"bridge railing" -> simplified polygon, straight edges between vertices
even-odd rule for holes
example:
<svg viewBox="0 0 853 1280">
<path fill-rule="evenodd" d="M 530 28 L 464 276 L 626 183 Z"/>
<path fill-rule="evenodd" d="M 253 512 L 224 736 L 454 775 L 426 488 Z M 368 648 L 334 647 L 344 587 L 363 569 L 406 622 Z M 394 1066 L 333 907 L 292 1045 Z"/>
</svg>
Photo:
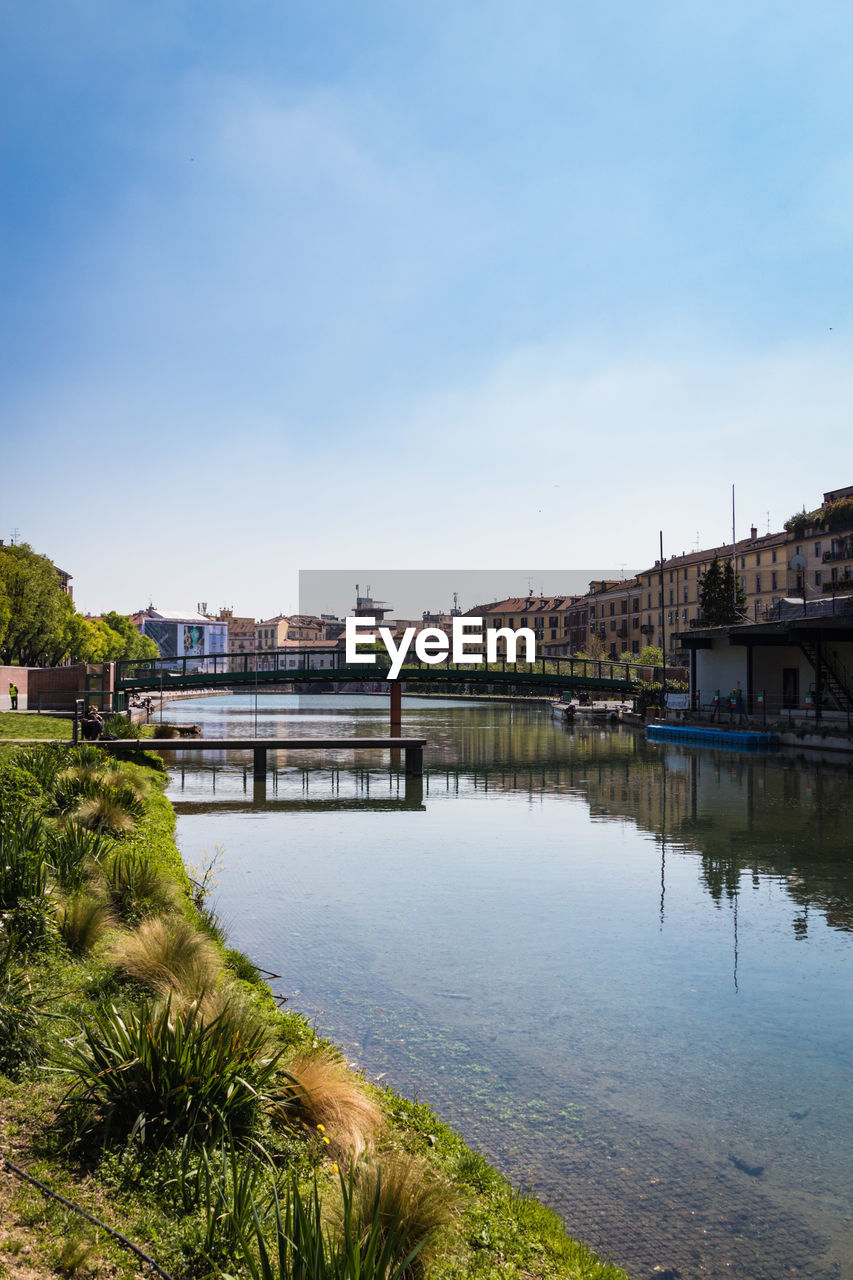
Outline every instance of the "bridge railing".
<svg viewBox="0 0 853 1280">
<path fill-rule="evenodd" d="M 266 680 L 278 676 L 283 680 L 304 678 L 367 681 L 387 679 L 391 662 L 377 661 L 375 665 L 345 663 L 342 651 L 331 644 L 328 649 L 256 651 L 116 662 L 116 688 L 127 688 L 144 683 L 148 688 L 161 683 L 164 690 L 172 685 L 190 687 L 197 677 L 200 687 L 209 683 L 226 683 L 229 676 L 234 676 L 235 683 L 246 684 L 254 674 Z M 523 680 L 553 678 L 556 683 L 563 679 L 573 684 L 584 681 L 608 681 L 624 685 L 660 680 L 661 670 L 619 660 L 576 657 L 543 657 L 533 662 L 509 662 L 503 658 L 493 663 L 456 663 L 449 659 L 428 664 L 414 657 L 407 659 L 400 673 L 400 680 L 415 680 L 428 674 L 432 681 L 444 674 L 452 675 L 458 683 L 466 676 L 480 680 L 492 673 L 499 677 L 516 676 Z"/>
</svg>

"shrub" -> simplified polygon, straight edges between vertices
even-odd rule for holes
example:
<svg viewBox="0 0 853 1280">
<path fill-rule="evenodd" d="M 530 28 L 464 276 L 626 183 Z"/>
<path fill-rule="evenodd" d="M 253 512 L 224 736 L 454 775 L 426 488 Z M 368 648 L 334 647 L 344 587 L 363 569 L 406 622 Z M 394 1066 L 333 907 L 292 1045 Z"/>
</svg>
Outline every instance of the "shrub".
<svg viewBox="0 0 853 1280">
<path fill-rule="evenodd" d="M 401 1280 L 414 1274 L 414 1265 L 423 1242 L 406 1253 L 402 1235 L 384 1223 L 379 1196 L 375 1198 L 372 1216 L 364 1215 L 356 1209 L 353 1175 L 346 1179 L 341 1175 L 341 1208 L 337 1233 L 324 1227 L 321 1202 L 316 1176 L 309 1194 L 302 1195 L 296 1174 L 291 1174 L 283 1212 L 279 1197 L 274 1198 L 271 1240 L 258 1215 L 254 1213 L 251 1229 L 237 1228 L 243 1267 L 252 1280 Z"/>
<path fill-rule="evenodd" d="M 252 985 L 260 983 L 262 975 L 260 971 L 249 958 L 246 954 L 241 951 L 228 948 L 225 952 L 225 959 L 228 966 L 238 978 Z"/>
<path fill-rule="evenodd" d="M 0 810 L 27 808 L 37 811 L 44 805 L 44 795 L 41 785 L 32 772 L 16 763 L 9 763 L 0 768 Z"/>
<path fill-rule="evenodd" d="M 72 822 L 48 833 L 45 845 L 45 856 L 58 883 L 64 888 L 76 889 L 81 886 L 88 871 L 104 859 L 112 847 L 112 842 L 102 833 L 92 832 Z"/>
<path fill-rule="evenodd" d="M 363 1083 L 348 1070 L 344 1062 L 330 1050 L 298 1055 L 288 1064 L 286 1076 L 271 1112 L 272 1119 L 287 1123 L 297 1121 L 314 1133 L 320 1132 L 332 1155 L 356 1159 L 372 1141 L 382 1122 L 382 1115 L 378 1106 L 369 1096 Z"/>
<path fill-rule="evenodd" d="M 107 736 L 118 739 L 139 739 L 142 735 L 140 726 L 132 721 L 129 716 L 121 714 L 113 714 L 105 718 L 104 725 L 104 731 Z"/>
<path fill-rule="evenodd" d="M 16 907 L 22 899 L 39 899 L 43 896 L 46 884 L 46 868 L 41 852 L 44 841 L 44 829 L 39 818 L 25 811 L 17 816 L 17 822 L 13 822 L 11 813 L 4 815 L 4 820 L 0 827 L 0 912 Z"/>
<path fill-rule="evenodd" d="M 115 922 L 110 906 L 102 900 L 83 893 L 78 893 L 59 903 L 57 911 L 57 921 L 60 934 L 71 951 L 81 954 L 91 951 Z"/>
<path fill-rule="evenodd" d="M 58 1064 L 74 1078 L 63 1105 L 82 1109 L 89 1119 L 103 1122 L 105 1143 L 113 1135 L 155 1145 L 181 1138 L 203 1145 L 217 1141 L 226 1133 L 238 1138 L 251 1132 L 261 1097 L 277 1077 L 278 1059 L 268 1054 L 265 1035 L 237 1038 L 224 1020 L 205 1021 L 195 1006 L 176 1013 L 169 1000 L 161 1009 L 146 1001 L 122 1014 L 113 1006 L 98 1012 L 83 1027 L 81 1040 L 65 1047 Z"/>
<path fill-rule="evenodd" d="M 181 917 L 145 919 L 131 931 L 119 934 L 108 952 L 108 958 L 125 973 L 163 995 L 176 992 L 191 999 L 201 996 L 215 982 L 221 971 L 221 960 L 212 942 Z"/>
<path fill-rule="evenodd" d="M 177 901 L 177 891 L 171 880 L 157 869 L 148 856 L 132 850 L 118 850 L 109 861 L 104 869 L 106 890 L 117 914 L 125 921 L 137 920 L 145 916 L 172 909 Z"/>
<path fill-rule="evenodd" d="M 33 1004 L 31 987 L 26 971 L 16 960 L 19 939 L 11 933 L 4 942 L 0 942 L 0 1072 L 10 1075 L 15 1075 L 35 1061 L 36 1055 L 33 1035 L 37 1018 Z"/>
<path fill-rule="evenodd" d="M 392 1241 L 399 1259 L 412 1258 L 404 1267 L 404 1275 L 422 1276 L 429 1249 L 434 1245 L 438 1233 L 451 1224 L 460 1199 L 448 1185 L 438 1180 L 421 1160 L 407 1152 L 399 1152 L 383 1157 L 381 1164 L 372 1161 L 357 1165 L 352 1183 L 352 1215 L 356 1237 L 363 1242 L 368 1240 L 378 1224 L 381 1241 Z"/>
<path fill-rule="evenodd" d="M 22 749 L 16 754 L 15 761 L 18 767 L 27 771 L 34 776 L 45 793 L 51 793 L 58 774 L 76 755 L 72 749 L 51 744 Z"/>
</svg>

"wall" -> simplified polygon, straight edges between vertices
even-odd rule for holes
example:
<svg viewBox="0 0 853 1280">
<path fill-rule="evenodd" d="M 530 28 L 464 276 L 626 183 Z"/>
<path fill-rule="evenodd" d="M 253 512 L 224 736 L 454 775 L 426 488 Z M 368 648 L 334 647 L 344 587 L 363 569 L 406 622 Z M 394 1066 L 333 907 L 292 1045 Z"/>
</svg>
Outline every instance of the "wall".
<svg viewBox="0 0 853 1280">
<path fill-rule="evenodd" d="M 76 697 L 82 696 L 85 689 L 86 665 L 81 663 L 73 666 L 30 669 L 28 685 L 28 709 L 37 710 L 39 705 L 38 696 L 41 693 L 41 709 L 73 710 Z"/>
<path fill-rule="evenodd" d="M 8 690 L 9 682 L 16 684 L 19 690 L 18 709 L 23 710 L 27 708 L 28 673 L 28 668 L 13 666 L 0 666 L 0 710 L 7 711 L 11 709 L 11 701 Z"/>
</svg>

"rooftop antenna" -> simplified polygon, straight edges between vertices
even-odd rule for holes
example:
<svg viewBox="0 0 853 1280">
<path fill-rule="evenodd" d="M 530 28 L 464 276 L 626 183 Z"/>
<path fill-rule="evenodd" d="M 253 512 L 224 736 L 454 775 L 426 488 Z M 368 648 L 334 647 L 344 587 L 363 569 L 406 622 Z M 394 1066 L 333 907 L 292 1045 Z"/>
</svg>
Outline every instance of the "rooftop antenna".
<svg viewBox="0 0 853 1280">
<path fill-rule="evenodd" d="M 767 524 L 767 533 L 770 534 L 771 530 L 770 512 L 768 511 L 766 512 Z"/>
<path fill-rule="evenodd" d="M 11 544 L 16 546 L 19 534 L 19 529 L 16 525 L 12 530 L 11 535 Z"/>
<path fill-rule="evenodd" d="M 624 572 L 627 562 L 619 562 L 620 573 L 620 577 L 623 582 L 625 578 Z"/>
<path fill-rule="evenodd" d="M 695 550 L 698 553 L 700 550 L 700 533 L 697 529 L 696 535 Z"/>
</svg>

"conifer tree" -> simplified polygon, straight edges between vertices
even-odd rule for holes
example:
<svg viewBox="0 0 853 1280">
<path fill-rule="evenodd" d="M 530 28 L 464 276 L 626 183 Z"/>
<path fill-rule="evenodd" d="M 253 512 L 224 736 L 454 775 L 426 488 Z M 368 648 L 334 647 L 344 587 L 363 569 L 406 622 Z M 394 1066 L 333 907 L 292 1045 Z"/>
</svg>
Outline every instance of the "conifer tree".
<svg viewBox="0 0 853 1280">
<path fill-rule="evenodd" d="M 735 577 L 732 561 L 727 558 L 722 564 L 716 555 L 702 578 L 700 589 L 700 601 L 703 620 L 708 626 L 719 626 L 741 621 L 746 607 L 746 598 L 741 584 Z"/>
</svg>

